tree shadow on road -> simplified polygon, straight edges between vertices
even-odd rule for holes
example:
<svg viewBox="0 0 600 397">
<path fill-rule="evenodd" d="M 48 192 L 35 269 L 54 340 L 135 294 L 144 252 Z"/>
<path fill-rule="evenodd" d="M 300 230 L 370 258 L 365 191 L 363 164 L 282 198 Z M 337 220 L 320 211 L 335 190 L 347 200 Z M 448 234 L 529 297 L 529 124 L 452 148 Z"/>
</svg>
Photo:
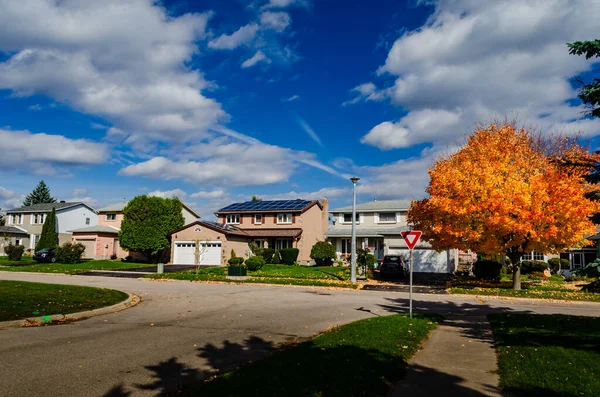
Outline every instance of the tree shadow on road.
<svg viewBox="0 0 600 397">
<path fill-rule="evenodd" d="M 208 344 L 198 349 L 198 356 L 206 359 L 211 367 L 216 371 L 224 371 L 235 367 L 247 362 L 262 358 L 275 351 L 276 347 L 274 343 L 255 336 L 252 336 L 245 341 L 243 345 L 231 342 L 227 340 L 223 342 L 223 347 L 218 347 L 212 344 Z"/>
</svg>

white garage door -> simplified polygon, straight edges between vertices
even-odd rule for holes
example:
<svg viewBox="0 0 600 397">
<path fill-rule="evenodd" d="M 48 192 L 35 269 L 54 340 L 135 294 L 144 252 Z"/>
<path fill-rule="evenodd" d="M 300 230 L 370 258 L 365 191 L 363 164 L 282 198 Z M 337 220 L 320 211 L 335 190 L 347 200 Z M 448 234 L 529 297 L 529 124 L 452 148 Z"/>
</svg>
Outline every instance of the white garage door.
<svg viewBox="0 0 600 397">
<path fill-rule="evenodd" d="M 220 241 L 206 241 L 202 242 L 199 250 L 200 262 L 201 265 L 221 265 L 222 248 Z"/>
<path fill-rule="evenodd" d="M 221 255 L 222 243 L 219 241 L 202 241 L 198 248 L 199 260 L 199 264 L 204 265 L 221 265 Z M 196 262 L 196 243 L 192 241 L 175 241 L 174 257 L 173 264 L 190 265 L 194 265 Z"/>
<path fill-rule="evenodd" d="M 85 249 L 84 254 L 83 252 L 82 258 L 94 258 L 95 256 L 95 240 L 76 240 L 77 243 L 80 243 L 84 245 Z"/>
<path fill-rule="evenodd" d="M 450 273 L 454 272 L 453 265 L 448 251 L 444 251 L 439 253 L 431 249 L 415 249 L 413 252 L 413 260 L 414 272 L 435 273 Z M 389 255 L 401 255 L 408 265 L 409 249 L 393 249 L 389 251 Z"/>
<path fill-rule="evenodd" d="M 184 264 L 195 265 L 195 255 L 196 243 L 189 241 L 176 241 L 175 244 L 173 264 Z"/>
</svg>

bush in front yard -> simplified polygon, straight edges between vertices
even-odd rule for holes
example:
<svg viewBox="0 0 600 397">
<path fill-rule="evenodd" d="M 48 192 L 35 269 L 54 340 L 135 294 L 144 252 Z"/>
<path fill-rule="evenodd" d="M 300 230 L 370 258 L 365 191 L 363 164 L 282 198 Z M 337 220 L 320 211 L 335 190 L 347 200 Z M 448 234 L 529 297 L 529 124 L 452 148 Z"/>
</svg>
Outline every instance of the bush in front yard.
<svg viewBox="0 0 600 397">
<path fill-rule="evenodd" d="M 521 264 L 521 273 L 524 274 L 529 274 L 534 273 L 543 272 L 548 269 L 548 265 L 546 262 L 540 261 L 522 261 Z"/>
<path fill-rule="evenodd" d="M 548 260 L 548 264 L 552 273 L 556 273 L 560 270 L 569 270 L 570 268 L 570 263 L 568 259 L 560 258 L 552 258 Z"/>
<path fill-rule="evenodd" d="M 281 259 L 280 255 L 279 250 L 275 250 L 274 252 L 273 259 L 271 263 L 274 264 L 279 264 L 281 263 Z"/>
<path fill-rule="evenodd" d="M 336 253 L 335 248 L 330 242 L 326 241 L 317 241 L 311 249 L 310 258 L 314 260 L 317 266 L 331 266 L 336 258 Z"/>
<path fill-rule="evenodd" d="M 20 261 L 22 257 L 24 250 L 24 246 L 20 245 L 13 245 L 11 244 L 5 247 L 4 246 L 4 251 L 7 255 L 9 260 L 12 261 Z"/>
<path fill-rule="evenodd" d="M 240 257 L 233 257 L 228 260 L 228 264 L 231 266 L 241 266 L 244 262 L 244 258 Z M 233 250 L 232 251 L 233 253 Z"/>
<path fill-rule="evenodd" d="M 281 261 L 286 265 L 293 265 L 296 263 L 299 253 L 299 249 L 295 248 L 284 248 L 286 249 L 281 249 L 279 252 L 281 257 Z"/>
<path fill-rule="evenodd" d="M 245 262 L 247 269 L 251 271 L 255 271 L 259 270 L 265 265 L 265 261 L 262 256 L 253 256 L 255 257 L 248 258 Z"/>
<path fill-rule="evenodd" d="M 596 293 L 600 293 L 600 280 L 596 280 L 596 281 L 582 287 L 582 290 L 588 292 Z"/>
<path fill-rule="evenodd" d="M 266 264 L 268 264 L 272 263 L 275 251 L 274 249 L 270 248 L 263 248 L 259 256 L 261 256 L 264 260 Z"/>
<path fill-rule="evenodd" d="M 478 279 L 499 281 L 501 277 L 502 264 L 498 262 L 489 260 L 478 260 L 473 266 L 472 272 Z"/>
<path fill-rule="evenodd" d="M 56 249 L 56 261 L 60 263 L 71 264 L 81 263 L 81 258 L 85 250 L 85 246 L 80 243 L 72 244 L 74 243 L 66 243 Z"/>
</svg>

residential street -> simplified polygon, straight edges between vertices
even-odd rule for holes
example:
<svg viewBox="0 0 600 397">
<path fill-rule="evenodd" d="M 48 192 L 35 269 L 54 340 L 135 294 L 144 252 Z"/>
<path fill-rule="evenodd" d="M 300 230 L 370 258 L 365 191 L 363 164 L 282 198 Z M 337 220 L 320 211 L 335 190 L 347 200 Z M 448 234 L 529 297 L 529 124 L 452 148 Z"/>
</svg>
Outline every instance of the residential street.
<svg viewBox="0 0 600 397">
<path fill-rule="evenodd" d="M 332 326 L 368 317 L 406 311 L 409 297 L 403 293 L 267 286 L 233 285 L 183 282 L 158 282 L 141 279 L 30 274 L 1 272 L 0 280 L 17 280 L 82 285 L 112 288 L 136 294 L 144 300 L 131 309 L 66 325 L 34 328 L 13 328 L 0 331 L 0 389 L 3 396 L 51 395 L 56 396 L 101 396 L 154 395 L 177 390 L 181 385 L 196 382 L 220 369 L 264 355 L 281 343 L 309 337 Z M 600 316 L 600 304 L 586 303 L 555 303 L 509 300 L 483 300 L 472 297 L 415 294 L 415 312 L 427 311 L 456 316 L 480 316 L 490 311 L 503 311 L 570 314 Z"/>
</svg>

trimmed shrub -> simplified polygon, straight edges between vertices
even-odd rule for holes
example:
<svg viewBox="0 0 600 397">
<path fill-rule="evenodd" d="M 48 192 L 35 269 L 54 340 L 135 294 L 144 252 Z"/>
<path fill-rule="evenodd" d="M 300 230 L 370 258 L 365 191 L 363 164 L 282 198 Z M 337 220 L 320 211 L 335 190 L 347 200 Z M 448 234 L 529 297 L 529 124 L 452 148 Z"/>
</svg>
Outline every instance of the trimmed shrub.
<svg viewBox="0 0 600 397">
<path fill-rule="evenodd" d="M 369 270 L 374 270 L 375 263 L 377 262 L 376 257 L 367 249 L 366 249 L 361 248 L 357 249 L 357 262 L 358 266 L 362 267 L 366 267 Z"/>
<path fill-rule="evenodd" d="M 228 264 L 231 266 L 241 266 L 244 262 L 244 258 L 240 257 L 233 257 L 228 260 Z"/>
<path fill-rule="evenodd" d="M 478 260 L 473 266 L 472 270 L 474 275 L 479 279 L 484 280 L 488 280 L 499 281 L 501 277 L 502 264 L 498 262 L 489 260 Z"/>
<path fill-rule="evenodd" d="M 287 248 L 279 250 L 279 253 L 281 257 L 281 261 L 286 265 L 293 265 L 296 263 L 299 253 L 299 249 L 295 248 Z"/>
<path fill-rule="evenodd" d="M 543 272 L 548 269 L 548 265 L 546 262 L 540 261 L 522 261 L 521 264 L 521 273 L 524 274 L 530 274 L 534 273 Z"/>
<path fill-rule="evenodd" d="M 600 293 L 600 280 L 596 280 L 596 281 L 582 287 L 582 290 L 586 292 L 599 293 Z"/>
<path fill-rule="evenodd" d="M 230 257 L 233 258 L 237 257 L 236 253 L 233 248 L 230 253 Z"/>
<path fill-rule="evenodd" d="M 245 264 L 248 270 L 252 271 L 256 271 L 261 269 L 265 264 L 265 261 L 262 256 L 255 256 L 250 258 L 245 261 Z"/>
<path fill-rule="evenodd" d="M 275 251 L 274 249 L 270 248 L 263 248 L 259 256 L 261 256 L 264 260 L 266 264 L 268 264 L 272 263 Z"/>
<path fill-rule="evenodd" d="M 318 266 L 331 266 L 336 258 L 336 253 L 335 248 L 330 242 L 324 241 L 317 241 L 311 249 L 310 258 L 313 259 Z"/>
<path fill-rule="evenodd" d="M 570 263 L 568 259 L 560 258 L 552 258 L 548 260 L 548 264 L 552 273 L 556 273 L 560 270 L 569 270 L 570 268 Z"/>
<path fill-rule="evenodd" d="M 275 250 L 274 253 L 273 257 L 272 264 L 279 264 L 281 263 L 281 259 L 279 250 Z"/>
<path fill-rule="evenodd" d="M 20 261 L 24 252 L 24 246 L 20 245 L 13 245 L 11 244 L 5 247 L 4 246 L 4 251 L 7 255 L 9 260 L 12 261 Z"/>
<path fill-rule="evenodd" d="M 80 243 L 72 244 L 74 243 L 66 243 L 56 249 L 56 261 L 60 263 L 71 264 L 81 263 L 81 258 L 85 250 L 85 246 Z"/>
</svg>

